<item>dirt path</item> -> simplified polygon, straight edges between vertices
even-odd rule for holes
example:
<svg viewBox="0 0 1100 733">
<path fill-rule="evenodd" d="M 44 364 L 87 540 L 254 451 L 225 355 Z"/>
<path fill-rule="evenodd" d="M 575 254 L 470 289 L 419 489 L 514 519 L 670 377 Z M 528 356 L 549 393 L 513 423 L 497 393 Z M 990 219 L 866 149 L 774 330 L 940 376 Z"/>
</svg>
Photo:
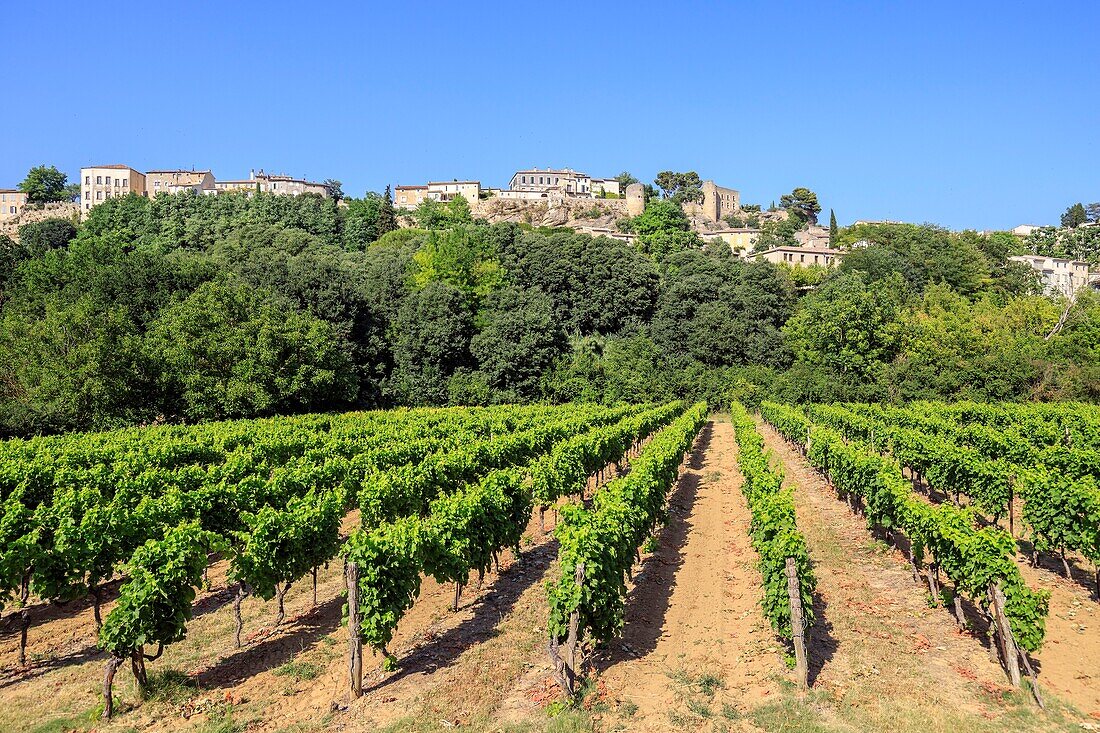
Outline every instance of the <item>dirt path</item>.
<svg viewBox="0 0 1100 733">
<path fill-rule="evenodd" d="M 856 723 L 858 729 L 907 731 L 1012 729 L 1055 729 L 1053 721 L 1031 720 L 1036 713 L 1024 695 L 1012 693 L 1001 667 L 976 634 L 959 631 L 946 609 L 929 607 L 924 588 L 915 582 L 904 556 L 898 550 L 874 538 L 863 518 L 852 513 L 814 469 L 769 426 L 759 423 L 767 446 L 783 463 L 787 484 L 794 486 L 798 524 L 805 535 L 818 577 L 819 611 L 825 626 L 814 630 L 811 670 L 816 691 L 846 704 L 822 708 L 823 717 L 837 724 Z"/>
<path fill-rule="evenodd" d="M 784 676 L 783 656 L 760 610 L 761 580 L 748 536 L 750 516 L 741 488 L 733 430 L 728 420 L 714 420 L 706 425 L 689 464 L 672 496 L 669 525 L 660 532 L 658 548 L 644 561 L 630 594 L 622 643 L 616 643 L 600 677 L 601 693 L 627 712 L 621 722 L 633 731 L 693 728 L 709 717 L 735 716 L 779 691 L 779 678 Z"/>
</svg>

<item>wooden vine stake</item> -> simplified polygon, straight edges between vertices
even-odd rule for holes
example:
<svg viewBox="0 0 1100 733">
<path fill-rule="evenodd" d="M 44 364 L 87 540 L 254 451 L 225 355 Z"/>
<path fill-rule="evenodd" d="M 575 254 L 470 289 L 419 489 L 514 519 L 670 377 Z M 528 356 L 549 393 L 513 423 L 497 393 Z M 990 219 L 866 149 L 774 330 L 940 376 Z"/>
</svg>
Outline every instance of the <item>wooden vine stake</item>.
<svg viewBox="0 0 1100 733">
<path fill-rule="evenodd" d="M 349 675 L 351 692 L 354 699 L 362 696 L 362 641 L 359 634 L 361 624 L 359 602 L 359 569 L 356 562 L 348 562 L 345 567 L 345 574 L 348 596 L 349 667 Z"/>
<path fill-rule="evenodd" d="M 1018 652 L 1005 611 L 1005 597 L 998 583 L 994 583 L 990 590 L 996 627 L 1002 654 L 1002 659 L 1009 676 L 1012 685 L 1017 687 L 1021 685 L 1021 678 L 1018 660 Z"/>
<path fill-rule="evenodd" d="M 787 557 L 786 562 L 787 586 L 790 603 L 792 634 L 796 663 L 795 672 L 798 683 L 802 689 L 808 688 L 808 665 L 803 614 L 797 568 L 794 558 Z"/>
</svg>

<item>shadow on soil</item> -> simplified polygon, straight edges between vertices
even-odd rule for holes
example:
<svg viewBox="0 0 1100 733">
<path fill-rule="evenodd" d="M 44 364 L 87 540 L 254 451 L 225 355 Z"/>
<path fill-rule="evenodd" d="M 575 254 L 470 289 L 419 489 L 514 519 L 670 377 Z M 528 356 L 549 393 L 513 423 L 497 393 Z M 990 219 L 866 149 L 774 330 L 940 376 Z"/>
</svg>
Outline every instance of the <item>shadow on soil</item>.
<svg viewBox="0 0 1100 733">
<path fill-rule="evenodd" d="M 386 687 L 410 675 L 433 673 L 452 664 L 468 649 L 494 636 L 496 628 L 509 613 L 524 592 L 542 579 L 558 552 L 558 542 L 550 539 L 524 552 L 521 561 L 512 563 L 502 570 L 489 587 L 471 602 L 472 616 L 438 636 L 426 638 L 399 659 L 399 668 L 397 672 L 364 688 L 364 695 Z M 460 610 L 467 604 L 460 603 Z"/>
<path fill-rule="evenodd" d="M 813 599 L 814 624 L 808 631 L 807 649 L 808 667 L 808 683 L 812 687 L 823 669 L 833 657 L 838 647 L 838 642 L 832 633 L 832 625 L 828 618 L 827 612 L 828 604 L 822 596 L 815 591 Z"/>
<path fill-rule="evenodd" d="M 656 551 L 644 559 L 634 578 L 635 585 L 626 599 L 625 622 L 621 642 L 614 642 L 614 646 L 600 657 L 595 666 L 601 672 L 617 661 L 650 653 L 654 650 L 661 635 L 677 575 L 684 562 L 684 547 L 693 524 L 690 519 L 701 481 L 699 474 L 687 473 L 680 478 L 669 500 L 669 522 L 660 532 Z M 688 466 L 695 471 L 702 468 L 705 454 L 711 445 L 714 423 L 708 422 L 701 431 L 689 457 Z"/>
<path fill-rule="evenodd" d="M 226 687 L 233 686 L 259 673 L 282 665 L 307 649 L 314 647 L 321 639 L 336 630 L 341 624 L 344 599 L 342 595 L 319 604 L 305 613 L 293 617 L 274 633 L 253 644 L 245 646 L 194 675 L 194 679 L 201 687 Z"/>
</svg>

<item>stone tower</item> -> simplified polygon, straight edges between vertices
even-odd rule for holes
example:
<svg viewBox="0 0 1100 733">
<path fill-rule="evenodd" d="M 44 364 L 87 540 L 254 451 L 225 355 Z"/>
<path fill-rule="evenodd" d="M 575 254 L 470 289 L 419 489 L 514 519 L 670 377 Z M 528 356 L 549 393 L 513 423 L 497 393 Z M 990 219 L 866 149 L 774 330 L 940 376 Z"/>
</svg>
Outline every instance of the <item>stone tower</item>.
<svg viewBox="0 0 1100 733">
<path fill-rule="evenodd" d="M 631 183 L 626 188 L 626 197 L 627 209 L 629 216 L 634 217 L 641 215 L 645 207 L 644 186 L 640 183 Z"/>
</svg>

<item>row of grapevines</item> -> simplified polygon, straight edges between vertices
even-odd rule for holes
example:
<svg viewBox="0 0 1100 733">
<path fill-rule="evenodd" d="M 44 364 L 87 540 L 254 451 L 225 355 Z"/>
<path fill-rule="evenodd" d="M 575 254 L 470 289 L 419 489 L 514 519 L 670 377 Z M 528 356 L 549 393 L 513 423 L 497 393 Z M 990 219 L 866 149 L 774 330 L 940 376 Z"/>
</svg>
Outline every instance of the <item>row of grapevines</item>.
<svg viewBox="0 0 1100 733">
<path fill-rule="evenodd" d="M 958 450 L 957 454 L 968 455 L 975 451 L 990 464 L 1002 466 L 1009 496 L 1017 492 L 1024 502 L 1023 519 L 1030 529 L 1033 546 L 1037 552 L 1056 552 L 1065 560 L 1066 551 L 1077 551 L 1095 564 L 1100 564 L 1100 493 L 1095 476 L 1100 476 L 1100 453 L 1094 450 L 1060 445 L 1039 447 L 1024 439 L 1015 429 L 1006 426 L 993 428 L 981 423 L 959 424 L 941 417 L 926 406 L 905 410 L 874 405 L 860 405 L 850 408 L 870 420 L 893 425 L 922 424 L 935 429 L 946 440 L 969 446 Z M 935 477 L 929 472 L 929 483 L 940 488 L 953 477 Z M 920 469 L 918 465 L 895 452 L 904 464 Z M 970 494 L 975 488 L 960 481 L 964 493 Z M 977 504 L 988 511 L 988 500 Z M 969 407 L 962 415 L 974 413 Z M 1000 455 L 1004 460 L 989 460 Z M 998 476 L 998 491 L 1003 490 Z"/>
<path fill-rule="evenodd" d="M 482 576 L 499 550 L 510 546 L 518 552 L 518 541 L 530 518 L 533 501 L 531 473 L 547 463 L 564 468 L 568 465 L 562 454 L 572 453 L 578 444 L 590 443 L 592 447 L 581 451 L 594 454 L 608 442 L 608 436 L 623 449 L 610 460 L 620 459 L 626 448 L 683 411 L 680 402 L 626 415 L 618 424 L 607 427 L 599 426 L 555 444 L 548 458 L 535 458 L 528 467 L 496 470 L 480 479 L 430 501 L 426 515 L 407 514 L 373 526 L 366 524 L 351 536 L 344 550 L 346 560 L 357 564 L 360 573 L 357 590 L 360 624 L 357 631 L 361 640 L 372 648 L 384 653 L 398 622 L 418 597 L 422 576 L 430 576 L 441 582 L 464 583 L 474 569 Z M 571 465 L 579 474 L 562 478 L 567 483 L 583 482 L 593 470 L 583 461 Z"/>
<path fill-rule="evenodd" d="M 740 403 L 732 403 L 731 416 L 739 449 L 738 463 L 744 478 L 742 488 L 751 511 L 750 537 L 760 559 L 760 568 L 765 590 L 763 609 L 773 628 L 783 639 L 792 640 L 793 634 L 786 567 L 787 558 L 794 558 L 797 567 L 800 593 L 805 623 L 810 626 L 814 623 L 813 602 L 816 580 L 803 535 L 797 528 L 792 491 L 783 487 L 783 473 L 771 466 L 763 441 L 752 418 Z"/>
<path fill-rule="evenodd" d="M 550 613 L 549 632 L 553 644 L 563 642 L 570 633 L 570 616 L 578 614 L 574 634 L 601 642 L 609 642 L 622 629 L 625 597 L 625 576 L 634 563 L 637 550 L 665 515 L 666 496 L 677 478 L 680 466 L 707 417 L 707 403 L 698 403 L 656 434 L 632 462 L 629 474 L 608 484 L 594 495 L 591 508 L 576 503 L 563 507 L 555 534 L 560 543 L 559 558 L 560 577 L 549 588 Z M 578 568 L 583 568 L 583 583 L 578 586 L 576 581 Z"/>
<path fill-rule="evenodd" d="M 1027 651 L 1036 651 L 1042 644 L 1049 604 L 1049 592 L 1031 590 L 1024 582 L 1015 561 L 1015 542 L 1007 532 L 992 526 L 976 528 L 973 511 L 948 504 L 932 505 L 913 494 L 910 482 L 903 477 L 897 460 L 881 455 L 875 447 L 853 436 L 849 443 L 833 428 L 813 426 L 809 434 L 807 456 L 810 463 L 824 474 L 843 493 L 862 502 L 869 525 L 904 533 L 910 541 L 916 563 L 920 563 L 925 552 L 930 552 L 934 562 L 955 584 L 957 590 L 988 610 L 988 591 L 992 584 L 999 584 L 1006 597 L 1006 613 L 1017 641 Z M 767 418 L 796 408 L 766 403 L 761 413 Z M 805 432 L 800 431 L 784 436 L 795 442 L 806 440 Z M 798 421 L 789 417 L 781 423 L 788 426 Z"/>
</svg>

